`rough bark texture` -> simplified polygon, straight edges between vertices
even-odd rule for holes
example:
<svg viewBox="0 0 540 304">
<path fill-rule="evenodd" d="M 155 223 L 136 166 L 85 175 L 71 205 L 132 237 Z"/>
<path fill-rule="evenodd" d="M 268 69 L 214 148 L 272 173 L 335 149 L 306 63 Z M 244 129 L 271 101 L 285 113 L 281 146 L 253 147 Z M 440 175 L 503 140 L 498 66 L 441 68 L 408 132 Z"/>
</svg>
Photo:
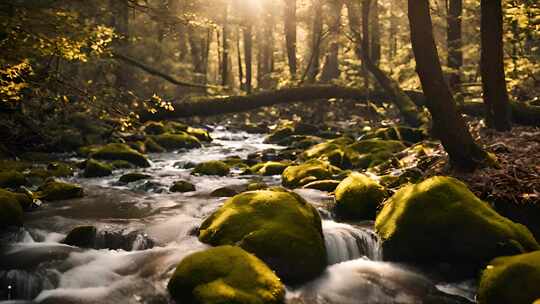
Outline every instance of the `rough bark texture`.
<svg viewBox="0 0 540 304">
<path fill-rule="evenodd" d="M 442 70 L 433 34 L 433 27 L 430 13 L 429 0 L 408 0 L 408 14 L 411 31 L 411 39 L 416 60 L 418 74 L 420 78 L 425 96 L 428 101 L 427 106 L 432 116 L 434 133 L 441 141 L 450 158 L 450 162 L 457 169 L 472 170 L 486 161 L 487 155 L 475 142 L 458 110 L 452 95 L 444 79 Z"/>
<path fill-rule="evenodd" d="M 252 62 L 253 54 L 252 48 L 253 40 L 253 35 L 252 31 L 253 27 L 250 20 L 248 20 L 246 25 L 243 31 L 244 43 L 244 55 L 246 70 L 246 74 L 245 91 L 249 94 L 251 93 L 253 85 L 252 84 L 253 70 L 252 66 L 253 66 Z"/>
<path fill-rule="evenodd" d="M 331 39 L 329 46 L 329 49 L 325 57 L 325 61 L 321 77 L 321 81 L 328 81 L 339 78 L 340 74 L 339 63 L 339 50 L 340 44 L 339 40 L 340 36 L 341 16 L 341 12 L 343 5 L 342 0 L 336 0 L 329 3 L 331 16 L 329 24 L 329 32 Z"/>
<path fill-rule="evenodd" d="M 311 58 L 309 67 L 307 75 L 310 83 L 314 82 L 319 74 L 320 70 L 320 47 L 322 39 L 323 30 L 322 15 L 322 8 L 323 10 L 322 0 L 313 0 L 313 9 L 314 13 L 312 30 L 311 39 Z"/>
<path fill-rule="evenodd" d="M 492 127 L 499 131 L 507 131 L 511 129 L 511 113 L 508 95 L 505 78 L 504 63 L 504 54 L 502 37 L 503 33 L 503 20 L 501 0 L 481 0 L 481 40 L 482 44 L 481 61 L 482 84 L 484 93 L 483 97 L 486 108 L 486 119 L 488 127 Z"/>
<path fill-rule="evenodd" d="M 222 33 L 223 31 L 222 40 L 223 38 L 222 45 L 223 50 L 222 53 L 222 62 L 221 77 L 223 86 L 227 86 L 229 83 L 229 32 L 228 9 L 228 5 L 226 2 L 224 5 L 223 18 L 223 22 Z"/>
<path fill-rule="evenodd" d="M 285 1 L 284 16 L 284 22 L 286 45 L 289 66 L 289 70 L 292 78 L 296 78 L 297 70 L 296 46 L 297 42 L 297 16 L 296 18 L 297 5 L 296 0 L 289 0 Z"/>
<path fill-rule="evenodd" d="M 449 0 L 447 23 L 447 37 L 448 57 L 447 61 L 448 67 L 452 70 L 449 76 L 449 83 L 453 91 L 459 90 L 460 84 L 460 73 L 463 63 L 462 38 L 462 13 L 463 9 L 462 0 Z"/>
</svg>

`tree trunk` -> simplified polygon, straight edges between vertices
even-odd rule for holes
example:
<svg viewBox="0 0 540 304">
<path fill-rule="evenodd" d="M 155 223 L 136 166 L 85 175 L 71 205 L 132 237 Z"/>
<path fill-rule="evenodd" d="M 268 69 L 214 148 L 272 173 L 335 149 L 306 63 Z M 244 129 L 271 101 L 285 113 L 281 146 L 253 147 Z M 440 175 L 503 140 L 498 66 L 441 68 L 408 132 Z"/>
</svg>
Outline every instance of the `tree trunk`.
<svg viewBox="0 0 540 304">
<path fill-rule="evenodd" d="M 240 43 L 241 38 L 240 31 L 240 27 L 237 27 L 236 34 L 236 45 L 237 53 L 238 73 L 238 77 L 240 88 L 243 89 L 244 87 L 244 72 L 242 59 L 241 42 Z"/>
<path fill-rule="evenodd" d="M 378 66 L 381 58 L 381 41 L 380 26 L 379 5 L 378 0 L 373 0 L 373 5 L 371 17 L 371 28 L 370 55 L 372 60 L 374 64 Z"/>
<path fill-rule="evenodd" d="M 459 90 L 461 82 L 460 79 L 461 70 L 463 63 L 462 38 L 462 13 L 463 9 L 462 4 L 462 0 L 449 0 L 447 22 L 447 37 L 448 57 L 447 62 L 448 66 L 451 70 L 449 77 L 449 82 L 450 88 L 454 91 Z"/>
<path fill-rule="evenodd" d="M 124 53 L 129 46 L 129 8 L 127 0 L 110 0 L 110 4 L 112 15 L 111 25 L 120 37 L 115 44 L 115 49 Z M 124 65 L 117 65 L 115 73 L 115 86 L 126 89 L 132 81 L 129 71 Z"/>
<path fill-rule="evenodd" d="M 482 44 L 481 59 L 481 68 L 483 91 L 483 98 L 486 108 L 486 120 L 488 127 L 494 128 L 499 131 L 507 131 L 511 129 L 511 112 L 505 78 L 504 63 L 504 54 L 502 37 L 503 33 L 503 20 L 501 0 L 481 0 L 481 40 Z"/>
<path fill-rule="evenodd" d="M 477 166 L 486 162 L 487 154 L 475 142 L 471 135 L 465 122 L 457 109 L 456 104 L 444 78 L 433 34 L 433 27 L 430 13 L 429 0 L 408 0 L 408 15 L 410 24 L 412 44 L 417 66 L 417 72 L 420 78 L 424 93 L 427 100 L 427 106 L 432 116 L 434 135 L 440 139 L 450 159 L 450 163 L 457 169 L 474 170 Z"/>
<path fill-rule="evenodd" d="M 322 17 L 323 5 L 322 0 L 313 0 L 312 7 L 313 5 L 313 23 L 311 39 L 311 51 L 312 53 L 309 66 L 308 72 L 307 74 L 309 82 L 311 83 L 315 82 L 318 75 L 320 71 L 320 46 L 322 41 L 323 29 Z"/>
<path fill-rule="evenodd" d="M 355 51 L 358 58 L 362 61 L 364 66 L 374 77 L 389 97 L 390 101 L 394 103 L 398 108 L 406 123 L 412 126 L 418 127 L 427 123 L 427 119 L 419 111 L 416 105 L 410 97 L 401 90 L 398 83 L 389 77 L 377 66 L 373 62 L 369 56 L 369 45 L 365 43 L 364 37 L 367 38 L 369 25 L 367 21 L 369 18 L 369 4 L 370 0 L 364 0 L 362 4 L 363 22 L 362 26 L 363 38 L 359 31 L 360 26 L 358 10 L 353 1 L 350 0 L 346 2 L 349 19 L 349 24 L 356 41 Z"/>
<path fill-rule="evenodd" d="M 208 63 L 208 50 L 206 47 L 209 42 L 210 37 L 207 33 L 203 33 L 189 25 L 188 30 L 188 38 L 189 43 L 194 75 L 194 82 L 202 84 L 206 84 L 208 81 L 207 71 L 208 69 L 207 65 Z"/>
<path fill-rule="evenodd" d="M 253 38 L 252 27 L 251 19 L 248 19 L 247 23 L 243 30 L 244 42 L 244 52 L 246 71 L 246 75 L 245 90 L 249 95 L 252 91 L 252 70 L 253 72 L 252 66 L 253 52 L 252 48 Z M 249 18 L 251 17 L 246 17 Z"/>
<path fill-rule="evenodd" d="M 341 0 L 337 0 L 335 1 L 330 1 L 330 8 L 331 18 L 329 26 L 329 33 L 331 40 L 328 51 L 325 58 L 325 62 L 323 67 L 323 71 L 321 76 L 321 80 L 327 82 L 339 78 L 340 74 L 339 63 L 339 45 L 341 21 L 341 12 L 343 4 Z"/>
<path fill-rule="evenodd" d="M 229 7 L 227 2 L 225 2 L 224 5 L 223 17 L 222 34 L 222 67 L 221 74 L 222 84 L 224 87 L 229 85 L 229 77 L 228 79 L 229 73 L 229 32 L 228 15 L 228 11 Z"/>
<path fill-rule="evenodd" d="M 296 46 L 297 44 L 297 16 L 296 18 L 297 5 L 296 0 L 285 0 L 284 17 L 284 23 L 286 44 L 289 68 L 292 80 L 296 78 L 297 70 Z"/>
</svg>

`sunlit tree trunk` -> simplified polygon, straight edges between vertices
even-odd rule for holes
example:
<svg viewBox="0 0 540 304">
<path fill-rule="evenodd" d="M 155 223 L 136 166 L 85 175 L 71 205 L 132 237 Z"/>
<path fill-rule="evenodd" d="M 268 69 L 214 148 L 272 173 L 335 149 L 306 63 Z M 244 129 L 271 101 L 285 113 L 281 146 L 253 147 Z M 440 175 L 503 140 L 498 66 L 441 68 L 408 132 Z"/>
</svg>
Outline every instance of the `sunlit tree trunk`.
<svg viewBox="0 0 540 304">
<path fill-rule="evenodd" d="M 329 49 L 325 57 L 325 61 L 321 77 L 321 81 L 328 81 L 339 78 L 340 74 L 339 63 L 340 30 L 341 20 L 341 12 L 343 5 L 341 0 L 335 1 L 329 1 L 330 11 L 329 34 L 331 38 L 331 41 L 329 45 Z"/>
<path fill-rule="evenodd" d="M 259 87 L 266 89 L 272 87 L 272 80 L 274 48 L 274 30 L 275 26 L 271 3 L 266 3 L 263 14 L 263 26 L 259 33 L 258 42 L 259 40 L 259 56 L 258 73 Z"/>
<path fill-rule="evenodd" d="M 481 39 L 482 45 L 481 50 L 481 69 L 483 89 L 483 98 L 486 109 L 486 115 L 487 125 L 499 131 L 507 131 L 511 129 L 511 111 L 505 78 L 504 63 L 504 54 L 502 37 L 503 33 L 503 20 L 501 0 L 481 0 Z"/>
<path fill-rule="evenodd" d="M 228 25 L 229 20 L 228 13 L 229 7 L 227 2 L 224 3 L 222 34 L 222 66 L 221 73 L 222 85 L 225 86 L 229 85 L 229 45 L 229 23 Z"/>
<path fill-rule="evenodd" d="M 451 70 L 449 77 L 449 83 L 452 90 L 458 91 L 461 83 L 460 78 L 461 69 L 463 64 L 462 37 L 462 10 L 463 12 L 462 0 L 449 0 L 447 22 L 447 41 L 448 55 L 447 64 Z"/>
<path fill-rule="evenodd" d="M 378 65 L 381 58 L 381 41 L 380 24 L 379 5 L 378 0 L 372 0 L 372 11 L 370 15 L 371 17 L 371 28 L 370 55 L 372 60 L 374 64 Z"/>
<path fill-rule="evenodd" d="M 289 68 L 290 73 L 292 78 L 296 78 L 297 70 L 297 59 L 296 55 L 297 35 L 297 16 L 296 18 L 297 5 L 296 0 L 285 0 L 284 9 L 284 22 L 285 36 Z"/>
<path fill-rule="evenodd" d="M 189 42 L 193 68 L 194 76 L 194 82 L 204 84 L 206 84 L 208 80 L 207 71 L 208 73 L 208 64 L 209 46 L 211 34 L 211 30 L 204 31 L 196 29 L 191 26 L 188 29 Z"/>
<path fill-rule="evenodd" d="M 432 116 L 433 128 L 434 135 L 440 139 L 450 158 L 450 162 L 455 168 L 467 170 L 471 170 L 486 162 L 487 155 L 475 142 L 470 133 L 464 120 L 458 112 L 457 107 L 449 88 L 445 82 L 433 34 L 433 27 L 430 13 L 429 0 L 408 0 L 408 15 L 410 24 L 412 44 L 417 66 L 417 72 L 420 78 L 423 90 L 427 100 L 427 106 Z"/>
<path fill-rule="evenodd" d="M 238 74 L 238 78 L 241 90 L 242 89 L 244 88 L 244 73 L 242 57 L 241 38 L 240 27 L 237 27 L 236 34 L 236 44 L 237 54 Z"/>
<path fill-rule="evenodd" d="M 323 9 L 323 5 L 322 0 L 312 0 L 313 14 L 313 22 L 311 38 L 311 50 L 312 54 L 309 62 L 308 73 L 308 78 L 309 82 L 314 82 L 319 74 L 320 70 L 320 59 L 321 55 L 320 53 L 323 31 L 322 13 Z"/>
<path fill-rule="evenodd" d="M 252 65 L 253 55 L 253 49 L 252 45 L 253 41 L 253 34 L 252 32 L 253 26 L 250 19 L 248 19 L 245 26 L 243 31 L 244 51 L 244 57 L 245 61 L 246 73 L 245 89 L 247 93 L 251 93 L 252 89 L 252 78 L 253 72 L 252 68 L 253 64 Z"/>
</svg>

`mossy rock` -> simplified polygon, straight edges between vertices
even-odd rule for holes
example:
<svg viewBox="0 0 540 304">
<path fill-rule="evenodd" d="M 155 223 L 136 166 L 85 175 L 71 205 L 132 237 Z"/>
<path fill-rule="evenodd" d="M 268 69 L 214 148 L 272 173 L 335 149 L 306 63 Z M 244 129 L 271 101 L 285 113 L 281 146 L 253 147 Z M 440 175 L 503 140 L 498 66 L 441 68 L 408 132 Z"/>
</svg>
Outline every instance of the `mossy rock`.
<svg viewBox="0 0 540 304">
<path fill-rule="evenodd" d="M 167 133 L 151 137 L 158 145 L 168 150 L 190 149 L 202 147 L 200 141 L 195 137 L 191 135 L 185 134 L 178 134 Z"/>
<path fill-rule="evenodd" d="M 336 212 L 340 217 L 357 220 L 374 220 L 378 208 L 387 195 L 386 189 L 377 182 L 369 177 L 355 172 L 351 174 L 339 184 L 335 190 Z"/>
<path fill-rule="evenodd" d="M 283 186 L 290 188 L 296 188 L 301 187 L 305 185 L 314 181 L 321 180 L 325 180 L 332 179 L 334 174 L 338 174 L 341 170 L 338 168 L 326 162 L 318 160 L 312 160 L 296 166 L 290 166 L 285 169 L 282 175 L 282 180 Z"/>
<path fill-rule="evenodd" d="M 173 192 L 178 192 L 183 193 L 196 191 L 196 187 L 192 183 L 185 181 L 181 180 L 183 181 L 177 181 L 170 187 L 170 191 Z"/>
<path fill-rule="evenodd" d="M 320 181 L 315 181 L 307 184 L 303 186 L 303 188 L 308 189 L 312 189 L 322 191 L 331 192 L 335 191 L 335 190 L 340 183 L 340 181 L 334 180 L 318 180 Z"/>
<path fill-rule="evenodd" d="M 406 146 L 402 142 L 393 140 L 369 139 L 360 141 L 348 146 L 348 148 L 355 151 L 359 154 L 351 160 L 355 168 L 360 168 L 365 169 L 373 167 L 383 163 L 394 156 L 395 153 L 405 150 Z"/>
<path fill-rule="evenodd" d="M 83 197 L 84 191 L 82 187 L 78 185 L 54 180 L 49 180 L 38 188 L 37 196 L 41 199 L 48 201 L 56 201 L 72 199 Z"/>
<path fill-rule="evenodd" d="M 159 135 L 165 133 L 167 129 L 166 129 L 165 125 L 161 122 L 151 121 L 149 121 L 145 123 L 142 129 L 146 134 L 153 135 Z"/>
<path fill-rule="evenodd" d="M 279 162 L 266 162 L 264 163 L 260 163 L 251 167 L 250 172 L 254 174 L 259 174 L 265 176 L 279 175 L 283 173 L 283 172 L 290 164 L 291 163 Z"/>
<path fill-rule="evenodd" d="M 6 190 L 0 189 L 0 228 L 11 226 L 21 226 L 23 223 L 23 208 L 21 202 L 23 194 L 19 194 L 11 192 Z"/>
<path fill-rule="evenodd" d="M 121 160 L 114 160 L 116 161 L 111 161 L 110 164 L 114 169 L 132 169 L 137 167 L 133 164 L 127 161 Z"/>
<path fill-rule="evenodd" d="M 368 139 L 376 138 L 388 140 L 395 140 L 407 143 L 416 143 L 420 142 L 424 140 L 428 137 L 425 129 L 419 128 L 414 128 L 402 126 L 395 126 L 393 127 L 381 128 L 374 131 L 366 135 L 365 138 Z"/>
<path fill-rule="evenodd" d="M 167 121 L 166 124 L 167 131 L 168 131 L 171 133 L 182 133 L 187 131 L 189 127 L 185 124 L 180 122 L 172 121 Z"/>
<path fill-rule="evenodd" d="M 266 137 L 265 142 L 268 143 L 277 143 L 285 139 L 286 138 L 295 134 L 295 129 L 291 126 L 285 126 L 275 129 L 270 135 Z"/>
<path fill-rule="evenodd" d="M 23 193 L 13 192 L 3 189 L 0 188 L 0 197 L 17 201 L 23 210 L 29 210 L 32 205 L 33 201 L 33 197 L 28 193 Z"/>
<path fill-rule="evenodd" d="M 82 248 L 93 248 L 95 244 L 97 233 L 97 229 L 93 226 L 78 226 L 71 230 L 63 241 L 62 243 L 73 246 L 76 246 Z"/>
<path fill-rule="evenodd" d="M 146 146 L 144 142 L 140 141 L 129 141 L 131 142 L 127 142 L 127 145 L 138 152 L 142 154 L 145 154 L 146 152 Z"/>
<path fill-rule="evenodd" d="M 145 140 L 145 145 L 147 152 L 154 153 L 161 153 L 166 152 L 166 149 L 158 144 L 155 140 L 150 137 L 147 137 Z"/>
<path fill-rule="evenodd" d="M 513 222 L 495 212 L 489 205 L 478 198 L 469 190 L 465 184 L 454 178 L 438 176 L 426 180 L 420 183 L 403 187 L 398 191 L 387 201 L 376 219 L 375 228 L 382 241 L 384 255 L 386 260 L 403 261 L 413 261 L 425 263 L 436 262 L 466 262 L 479 265 L 487 262 L 497 256 L 523 253 L 540 249 L 539 245 L 530 232 L 525 226 Z"/>
<path fill-rule="evenodd" d="M 249 183 L 246 188 L 247 191 L 252 191 L 261 190 L 269 188 L 269 187 L 266 183 L 260 182 L 251 182 L 253 183 Z"/>
<path fill-rule="evenodd" d="M 88 159 L 90 160 L 87 160 L 85 169 L 83 175 L 84 177 L 89 178 L 103 177 L 108 176 L 112 174 L 113 169 L 111 165 L 92 159 Z"/>
<path fill-rule="evenodd" d="M 210 194 L 213 197 L 232 197 L 238 194 L 239 193 L 237 190 L 230 187 L 220 187 L 222 188 L 218 188 L 212 191 Z"/>
<path fill-rule="evenodd" d="M 200 141 L 206 142 L 210 142 L 213 140 L 208 131 L 204 129 L 200 128 L 196 128 L 188 127 L 188 128 L 185 132 L 190 135 L 195 137 Z"/>
<path fill-rule="evenodd" d="M 74 175 L 74 170 L 72 166 L 66 163 L 60 162 L 52 162 L 47 165 L 47 171 L 49 172 L 49 176 L 56 177 L 69 177 Z"/>
<path fill-rule="evenodd" d="M 513 256 L 503 257 L 498 258 L 492 261 L 483 272 L 481 278 L 479 286 L 477 299 L 479 304 L 529 304 L 540 298 L 540 250 L 535 252 Z"/>
<path fill-rule="evenodd" d="M 93 151 L 90 151 L 90 156 L 95 159 L 102 160 L 108 160 L 112 161 L 117 160 L 122 160 L 127 161 L 139 167 L 149 167 L 150 164 L 147 158 L 142 154 L 131 148 L 125 144 L 116 143 L 112 143 L 104 146 Z"/>
<path fill-rule="evenodd" d="M 167 286 L 169 292 L 172 298 L 179 303 L 216 304 L 220 303 L 241 304 L 278 304 L 284 302 L 285 289 L 279 278 L 258 258 L 238 247 L 232 246 L 220 246 L 189 255 L 183 259 L 177 267 Z"/>
<path fill-rule="evenodd" d="M 142 180 L 150 179 L 153 177 L 152 176 L 147 174 L 134 172 L 135 173 L 129 173 L 122 175 L 119 179 L 119 183 L 126 184 Z"/>
<path fill-rule="evenodd" d="M 75 151 L 79 148 L 85 145 L 83 133 L 78 130 L 68 129 L 69 130 L 64 130 L 55 136 L 58 140 L 55 144 L 55 149 L 59 151 Z"/>
<path fill-rule="evenodd" d="M 230 167 L 225 163 L 221 161 L 210 161 L 208 162 L 200 163 L 193 169 L 192 174 L 203 175 L 225 176 L 229 174 L 230 170 Z"/>
<path fill-rule="evenodd" d="M 3 171 L 5 172 L 0 172 L 0 187 L 9 188 L 16 188 L 27 184 L 27 181 L 24 174 L 20 172 L 16 171 Z"/>
<path fill-rule="evenodd" d="M 199 239 L 203 242 L 216 246 L 220 245 L 235 244 L 254 254 L 265 262 L 285 281 L 289 283 L 300 283 L 312 279 L 321 273 L 326 266 L 326 252 L 322 233 L 321 220 L 316 209 L 298 195 L 282 188 L 274 188 L 269 190 L 245 192 L 228 199 L 221 207 L 202 223 L 199 233 Z"/>
</svg>

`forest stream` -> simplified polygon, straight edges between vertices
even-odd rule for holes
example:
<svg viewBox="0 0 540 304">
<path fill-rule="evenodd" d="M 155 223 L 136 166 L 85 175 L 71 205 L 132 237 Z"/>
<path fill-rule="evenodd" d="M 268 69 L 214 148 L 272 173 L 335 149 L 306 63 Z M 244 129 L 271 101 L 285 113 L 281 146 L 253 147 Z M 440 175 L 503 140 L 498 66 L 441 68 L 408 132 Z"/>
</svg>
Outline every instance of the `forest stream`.
<svg viewBox="0 0 540 304">
<path fill-rule="evenodd" d="M 280 175 L 265 177 L 241 174 L 233 171 L 228 177 L 196 176 L 190 174 L 191 169 L 182 169 L 187 164 L 238 156 L 244 158 L 252 153 L 270 148 L 279 149 L 284 147 L 263 143 L 264 135 L 241 132 L 231 132 L 219 127 L 211 134 L 215 141 L 200 148 L 182 152 L 149 154 L 152 166 L 143 170 L 121 170 L 108 177 L 98 178 L 84 178 L 78 175 L 67 180 L 84 186 L 85 198 L 45 204 L 27 215 L 24 227 L 5 235 L 2 244 L 8 244 L 0 250 L 0 285 L 5 296 L 0 303 L 85 303 L 169 303 L 166 285 L 176 266 L 187 255 L 210 247 L 197 239 L 197 230 L 203 219 L 219 207 L 227 198 L 215 198 L 209 193 L 220 187 L 239 188 L 244 187 L 255 178 L 269 185 L 281 185 Z M 322 225 L 329 265 L 320 277 L 300 286 L 287 286 L 286 303 L 340 304 L 355 303 L 473 303 L 476 288 L 474 280 L 449 283 L 439 276 L 424 274 L 412 266 L 382 262 L 382 251 L 372 222 L 350 223 L 337 221 L 331 211 L 333 199 L 328 193 L 309 189 L 294 190 L 317 208 L 323 220 Z M 60 243 L 72 227 L 91 224 L 97 228 L 96 249 L 83 249 Z M 169 185 L 180 177 L 193 183 L 198 190 L 184 194 L 168 192 Z M 123 186 L 117 182 L 119 176 L 132 171 L 143 172 L 153 177 Z"/>
</svg>

